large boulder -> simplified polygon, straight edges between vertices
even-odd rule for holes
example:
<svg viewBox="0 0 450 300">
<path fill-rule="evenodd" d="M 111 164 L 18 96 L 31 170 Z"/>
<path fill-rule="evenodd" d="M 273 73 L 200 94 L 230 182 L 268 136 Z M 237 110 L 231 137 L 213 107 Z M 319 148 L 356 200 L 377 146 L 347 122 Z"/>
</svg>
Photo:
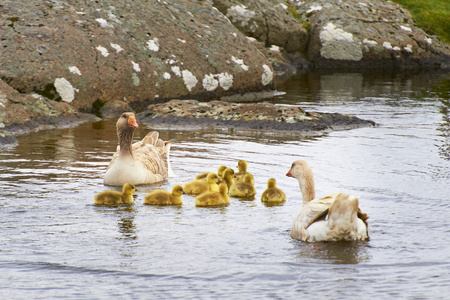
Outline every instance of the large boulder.
<svg viewBox="0 0 450 300">
<path fill-rule="evenodd" d="M 267 48 L 273 45 L 281 47 L 288 52 L 304 52 L 308 43 L 308 33 L 300 21 L 294 18 L 292 14 L 288 12 L 287 8 L 286 1 L 274 0 L 213 0 L 213 5 L 226 16 L 229 18 L 233 25 L 246 35 L 253 38 L 263 43 Z"/>
<path fill-rule="evenodd" d="M 46 0 L 33 2 L 26 0 L 3 0 L 0 6 L 0 78 L 12 87 L 22 93 L 36 93 L 53 100 L 66 102 L 79 109 L 90 110 L 95 101 L 122 101 L 130 103 L 148 102 L 158 99 L 185 98 L 209 99 L 221 96 L 273 88 L 273 72 L 270 62 L 257 48 L 255 44 L 235 28 L 224 15 L 205 1 L 176 0 L 172 1 L 125 1 L 111 0 L 93 1 L 89 0 L 55 1 Z"/>
<path fill-rule="evenodd" d="M 430 36 L 421 29 L 415 26 L 410 13 L 399 5 L 389 1 L 371 0 L 315 0 L 311 1 L 296 2 L 296 13 L 309 22 L 311 27 L 310 40 L 307 55 L 317 68 L 377 68 L 450 68 L 450 47 L 435 36 Z"/>
</svg>

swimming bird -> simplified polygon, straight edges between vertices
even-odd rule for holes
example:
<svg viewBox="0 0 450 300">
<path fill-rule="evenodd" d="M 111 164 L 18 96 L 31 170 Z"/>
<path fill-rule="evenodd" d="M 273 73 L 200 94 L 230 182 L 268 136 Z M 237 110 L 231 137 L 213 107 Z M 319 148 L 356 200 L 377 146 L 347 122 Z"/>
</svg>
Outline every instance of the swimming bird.
<svg viewBox="0 0 450 300">
<path fill-rule="evenodd" d="M 218 178 L 223 178 L 223 173 L 227 168 L 228 167 L 222 165 L 218 167 L 217 174 L 220 177 Z M 196 176 L 195 179 L 198 180 L 204 179 L 206 182 L 206 178 L 209 173 L 212 173 L 210 172 L 205 172 Z"/>
<path fill-rule="evenodd" d="M 181 195 L 184 193 L 181 185 L 175 185 L 172 189 L 171 193 L 165 190 L 160 190 L 162 189 L 155 190 L 146 195 L 144 199 L 144 204 L 153 205 L 181 205 L 183 202 Z"/>
<path fill-rule="evenodd" d="M 94 199 L 96 205 L 107 205 L 128 204 L 133 203 L 134 201 L 133 195 L 135 191 L 135 186 L 130 183 L 125 183 L 123 186 L 122 192 L 110 190 L 103 191 L 95 195 Z"/>
<path fill-rule="evenodd" d="M 195 198 L 195 205 L 198 206 L 213 206 L 222 205 L 230 203 L 230 200 L 227 194 L 227 187 L 226 183 L 223 182 L 219 184 L 219 191 L 217 192 L 205 192 L 199 195 Z"/>
<path fill-rule="evenodd" d="M 303 202 L 303 207 L 295 220 L 291 230 L 291 238 L 309 242 L 330 241 L 342 241 L 365 240 L 369 238 L 369 232 L 367 220 L 369 216 L 359 210 L 359 202 L 356 197 L 343 193 L 335 193 L 319 199 L 315 199 L 315 188 L 313 174 L 311 169 L 305 160 L 297 160 L 292 165 L 286 176 L 297 179 L 302 194 Z"/>
<path fill-rule="evenodd" d="M 214 191 L 216 192 L 218 191 L 218 187 L 217 183 L 219 183 L 219 178 L 217 174 L 213 173 L 209 173 L 207 177 L 207 181 L 201 180 L 194 180 L 184 184 L 183 186 L 183 190 L 189 195 L 198 195 L 204 192 L 210 191 Z"/>
<path fill-rule="evenodd" d="M 234 170 L 230 168 L 228 168 L 224 171 L 223 176 L 223 181 L 226 183 L 227 187 L 227 194 L 231 186 L 235 183 L 234 176 Z"/>
<path fill-rule="evenodd" d="M 238 167 L 238 172 L 235 173 L 235 180 L 236 182 L 240 182 L 244 181 L 244 177 L 246 174 L 250 174 L 247 170 L 248 166 L 247 161 L 243 160 L 239 160 L 238 162 L 237 169 Z M 252 180 L 253 180 L 252 184 L 254 184 L 253 175 L 252 176 Z"/>
<path fill-rule="evenodd" d="M 229 190 L 229 194 L 231 197 L 246 198 L 250 198 L 252 197 L 256 194 L 256 190 L 252 182 L 254 177 L 250 174 L 246 174 L 243 181 L 241 182 L 237 182 L 232 185 L 231 186 Z"/>
<path fill-rule="evenodd" d="M 169 176 L 173 176 L 169 161 L 170 141 L 164 141 L 159 138 L 159 133 L 155 131 L 149 133 L 140 141 L 132 144 L 133 135 L 138 125 L 136 121 L 135 114 L 131 112 L 126 112 L 121 115 L 116 124 L 119 145 L 110 163 L 104 176 L 104 185 L 121 186 L 128 181 L 136 185 L 149 184 L 161 181 L 165 179 Z"/>
<path fill-rule="evenodd" d="M 272 178 L 269 178 L 267 182 L 267 189 L 262 193 L 261 197 L 261 201 L 264 202 L 277 203 L 281 203 L 286 201 L 286 196 L 284 192 L 276 186 L 276 179 Z"/>
</svg>

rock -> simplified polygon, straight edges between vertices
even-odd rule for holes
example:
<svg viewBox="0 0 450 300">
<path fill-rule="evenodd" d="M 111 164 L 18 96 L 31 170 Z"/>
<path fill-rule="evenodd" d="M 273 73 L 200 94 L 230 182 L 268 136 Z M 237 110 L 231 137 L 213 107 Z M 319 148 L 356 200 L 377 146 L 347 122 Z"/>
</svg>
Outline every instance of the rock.
<svg viewBox="0 0 450 300">
<path fill-rule="evenodd" d="M 54 128 L 65 126 L 73 126 L 86 121 L 92 121 L 96 119 L 95 116 L 78 112 L 68 103 L 49 100 L 42 96 L 37 94 L 24 95 L 15 90 L 0 79 L 0 146 L 16 142 L 16 135 L 37 131 L 41 129 Z"/>
<path fill-rule="evenodd" d="M 242 104 L 219 101 L 201 102 L 194 100 L 172 100 L 165 103 L 153 104 L 148 107 L 146 111 L 138 114 L 137 117 L 140 121 L 154 124 L 170 126 L 174 125 L 209 126 L 215 126 L 264 130 L 304 131 L 324 131 L 336 129 L 345 129 L 356 128 L 366 126 L 374 126 L 375 122 L 360 119 L 354 116 L 334 113 L 328 113 L 306 112 L 299 107 L 275 105 L 265 102 L 249 104 Z"/>
<path fill-rule="evenodd" d="M 100 108 L 99 112 L 103 118 L 114 118 L 120 115 L 124 112 L 134 112 L 134 111 L 130 106 L 129 104 L 123 101 L 108 101 Z"/>
<path fill-rule="evenodd" d="M 199 99 L 209 99 L 234 94 L 273 88 L 273 71 L 269 60 L 258 50 L 257 46 L 235 28 L 225 16 L 207 2 L 182 0 L 166 1 L 130 1 L 111 0 L 93 1 L 89 0 L 55 1 L 45 0 L 31 3 L 27 0 L 3 0 L 0 9 L 1 13 L 0 26 L 1 45 L 0 77 L 12 87 L 22 93 L 37 93 L 50 99 L 69 103 L 75 108 L 90 111 L 95 101 L 124 101 L 133 106 L 141 102 L 177 98 L 195 97 Z"/>
<path fill-rule="evenodd" d="M 350 0 L 346 1 L 336 0 L 316 0 L 312 1 L 297 2 L 297 13 L 311 24 L 311 33 L 307 56 L 317 68 L 363 68 L 367 69 L 382 68 L 386 69 L 393 68 L 437 68 L 450 69 L 450 46 L 440 41 L 437 37 L 428 35 L 421 29 L 416 27 L 409 12 L 397 4 L 389 1 Z"/>
<path fill-rule="evenodd" d="M 304 52 L 308 43 L 308 33 L 299 20 L 295 19 L 287 10 L 287 6 L 285 1 L 273 0 L 213 0 L 213 5 L 221 12 L 230 19 L 234 26 L 247 36 L 252 37 L 261 42 L 267 47 L 276 46 L 282 47 L 288 52 Z"/>
</svg>

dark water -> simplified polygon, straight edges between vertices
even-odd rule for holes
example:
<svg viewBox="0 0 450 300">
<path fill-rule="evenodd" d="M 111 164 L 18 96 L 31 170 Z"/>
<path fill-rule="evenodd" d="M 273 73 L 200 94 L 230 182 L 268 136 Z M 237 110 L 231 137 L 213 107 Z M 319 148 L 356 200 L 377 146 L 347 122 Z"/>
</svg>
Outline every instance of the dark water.
<svg viewBox="0 0 450 300">
<path fill-rule="evenodd" d="M 0 152 L 0 299 L 55 299 L 151 299 L 156 298 L 213 299 L 310 299 L 320 297 L 335 299 L 377 299 L 384 298 L 421 299 L 448 299 L 450 276 L 450 139 L 449 100 L 450 74 L 373 75 L 347 74 L 307 74 L 279 85 L 277 89 L 288 93 L 270 101 L 299 106 L 311 111 L 350 113 L 377 122 L 378 127 L 305 135 L 294 133 L 236 131 L 220 128 L 204 130 L 159 129 L 162 138 L 173 140 L 171 161 L 176 177 L 157 185 L 138 188 L 135 204 L 129 206 L 97 207 L 93 205 L 93 195 L 103 190 L 102 177 L 116 145 L 114 120 L 82 125 L 76 128 L 43 131 L 20 137 L 18 146 L 4 149 Z M 301 206 L 301 197 L 296 181 L 284 176 L 295 159 L 306 159 L 314 171 L 318 197 L 337 191 L 345 191 L 359 196 L 361 208 L 370 215 L 371 240 L 367 242 L 310 244 L 292 240 L 289 235 L 290 227 Z M 158 187 L 169 189 L 174 185 L 188 181 L 200 172 L 214 170 L 222 164 L 235 168 L 240 158 L 248 161 L 258 192 L 254 201 L 232 200 L 230 206 L 219 208 L 195 208 L 192 197 L 186 196 L 182 207 L 155 207 L 143 205 L 144 194 Z M 269 177 L 275 177 L 289 200 L 282 206 L 265 207 L 259 199 Z M 142 137 L 151 129 L 141 124 L 135 139 Z"/>
</svg>

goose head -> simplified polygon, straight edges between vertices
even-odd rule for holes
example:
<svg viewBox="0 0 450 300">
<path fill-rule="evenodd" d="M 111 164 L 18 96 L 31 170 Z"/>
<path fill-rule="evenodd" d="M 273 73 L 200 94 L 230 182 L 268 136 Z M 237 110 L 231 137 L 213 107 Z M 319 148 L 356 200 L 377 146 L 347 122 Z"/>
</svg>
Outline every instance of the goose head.
<svg viewBox="0 0 450 300">
<path fill-rule="evenodd" d="M 138 128 L 138 123 L 137 125 L 135 114 L 131 112 L 126 112 L 121 115 L 116 123 L 117 134 L 118 136 L 120 149 L 122 153 L 123 152 L 131 153 L 131 146 L 134 133 L 135 129 Z"/>
<path fill-rule="evenodd" d="M 314 179 L 312 171 L 310 167 L 305 160 L 297 160 L 292 163 L 291 168 L 286 174 L 286 176 L 295 178 L 298 182 L 302 195 L 304 205 L 315 198 L 315 190 Z"/>
<path fill-rule="evenodd" d="M 175 185 L 172 189 L 172 195 L 176 196 L 180 196 L 184 194 L 184 192 L 182 186 L 178 185 Z"/>
<path fill-rule="evenodd" d="M 268 189 L 275 188 L 276 188 L 276 179 L 272 178 L 270 178 L 269 180 L 268 178 L 267 187 Z"/>
</svg>

